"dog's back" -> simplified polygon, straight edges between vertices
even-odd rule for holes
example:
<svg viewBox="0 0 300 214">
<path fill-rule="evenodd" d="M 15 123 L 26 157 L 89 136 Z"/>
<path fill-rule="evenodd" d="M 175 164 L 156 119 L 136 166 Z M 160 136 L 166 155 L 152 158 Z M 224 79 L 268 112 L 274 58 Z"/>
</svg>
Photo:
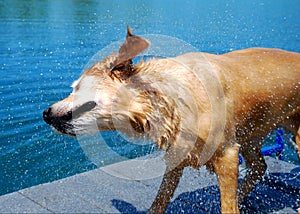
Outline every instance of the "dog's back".
<svg viewBox="0 0 300 214">
<path fill-rule="evenodd" d="M 300 54 L 291 52 L 284 51 L 279 49 L 252 48 L 236 51 L 221 55 L 216 55 L 204 53 L 190 53 L 182 55 L 176 58 L 192 68 L 198 62 L 197 59 L 200 59 L 201 63 L 205 60 L 218 76 L 226 95 L 227 105 L 234 111 L 228 112 L 233 114 L 231 123 L 236 125 L 236 137 L 241 139 L 241 144 L 246 141 L 262 136 L 283 123 L 291 117 L 300 113 Z M 297 130 L 300 124 L 294 126 L 293 133 Z M 198 72 L 207 72 L 202 70 L 198 70 Z"/>
<path fill-rule="evenodd" d="M 227 58 L 229 68 L 226 73 L 229 83 L 231 93 L 227 96 L 231 97 L 234 103 L 234 109 L 235 121 L 238 125 L 237 130 L 237 137 L 240 143 L 243 141 L 251 141 L 252 139 L 262 137 L 271 130 L 279 126 L 292 116 L 300 113 L 300 54 L 289 52 L 277 49 L 268 49 L 254 48 L 225 54 L 223 58 Z M 296 135 L 296 129 L 299 129 L 299 120 L 292 131 Z"/>
</svg>

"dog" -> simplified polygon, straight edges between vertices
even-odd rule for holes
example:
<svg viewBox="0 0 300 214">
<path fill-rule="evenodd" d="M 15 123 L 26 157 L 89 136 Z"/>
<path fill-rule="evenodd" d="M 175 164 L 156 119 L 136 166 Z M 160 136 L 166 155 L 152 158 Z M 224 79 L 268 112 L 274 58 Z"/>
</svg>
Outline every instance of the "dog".
<svg viewBox="0 0 300 214">
<path fill-rule="evenodd" d="M 118 130 L 134 138 L 144 137 L 153 140 L 160 148 L 165 150 L 164 158 L 167 166 L 158 194 L 148 213 L 163 213 L 166 209 L 185 167 L 199 168 L 202 164 L 217 175 L 220 191 L 221 209 L 222 213 L 239 213 L 238 202 L 241 202 L 262 178 L 267 167 L 261 152 L 261 143 L 268 133 L 280 127 L 286 127 L 295 137 L 296 146 L 300 158 L 300 54 L 277 49 L 259 48 L 253 48 L 235 51 L 220 55 L 199 52 L 183 54 L 173 58 L 143 60 L 135 65 L 131 60 L 150 46 L 150 42 L 132 33 L 128 27 L 125 43 L 121 45 L 118 53 L 107 57 L 101 62 L 95 63 L 92 67 L 85 71 L 79 79 L 72 84 L 73 91 L 67 98 L 54 104 L 43 112 L 43 117 L 46 123 L 60 133 L 71 136 L 75 136 L 107 130 Z M 239 151 L 243 157 L 248 168 L 245 178 L 238 186 L 238 175 Z"/>
</svg>

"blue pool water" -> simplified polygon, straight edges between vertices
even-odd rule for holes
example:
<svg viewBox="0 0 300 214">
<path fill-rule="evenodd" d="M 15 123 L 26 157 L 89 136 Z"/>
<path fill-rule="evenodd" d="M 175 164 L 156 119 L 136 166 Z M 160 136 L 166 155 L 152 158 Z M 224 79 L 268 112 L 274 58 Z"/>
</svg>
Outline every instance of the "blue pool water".
<svg viewBox="0 0 300 214">
<path fill-rule="evenodd" d="M 42 121 L 42 111 L 51 104 L 67 96 L 71 91 L 70 85 L 80 74 L 84 66 L 95 53 L 111 43 L 124 38 L 127 24 L 131 26 L 136 34 L 160 34 L 176 37 L 189 43 L 200 51 L 215 53 L 223 53 L 233 50 L 251 47 L 275 47 L 293 51 L 300 52 L 300 0 L 281 1 L 277 0 L 227 1 L 220 0 L 214 1 L 171 1 L 149 0 L 145 1 L 135 0 L 120 1 L 72 0 L 47 0 L 43 1 L 33 0 L 24 1 L 12 0 L 1 0 L 0 5 L 0 106 L 0 195 L 38 184 L 51 181 L 96 168 L 94 164 L 86 157 L 80 145 L 76 139 L 56 134 Z M 135 157 L 148 152 L 153 148 L 133 146 L 114 134 L 104 132 L 103 136 L 111 147 L 118 152 L 125 152 L 124 156 Z M 287 139 L 286 146 L 285 159 L 297 163 L 296 154 Z M 103 165 L 114 162 L 113 157 L 108 154 L 103 154 Z"/>
</svg>

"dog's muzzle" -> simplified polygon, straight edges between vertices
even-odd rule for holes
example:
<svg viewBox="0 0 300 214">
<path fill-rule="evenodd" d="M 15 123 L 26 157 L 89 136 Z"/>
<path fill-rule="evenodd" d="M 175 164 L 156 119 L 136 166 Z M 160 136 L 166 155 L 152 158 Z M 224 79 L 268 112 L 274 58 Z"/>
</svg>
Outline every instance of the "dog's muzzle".
<svg viewBox="0 0 300 214">
<path fill-rule="evenodd" d="M 57 131 L 61 133 L 73 136 L 75 136 L 75 134 L 71 132 L 72 128 L 72 126 L 69 122 L 71 121 L 72 117 L 72 113 L 71 111 L 66 113 L 65 115 L 58 117 L 53 115 L 52 107 L 50 107 L 44 111 L 43 114 L 43 118 L 45 122 L 51 126 Z"/>
<path fill-rule="evenodd" d="M 69 111 L 65 114 L 61 116 L 56 116 L 53 112 L 52 107 L 50 107 L 43 112 L 43 118 L 46 123 L 50 125 L 57 131 L 61 133 L 73 136 L 77 136 L 76 135 L 73 131 L 73 125 L 69 122 L 73 119 L 79 118 L 82 114 L 91 110 L 96 106 L 96 102 L 90 101 L 80 106 L 74 110 L 73 111 Z"/>
</svg>

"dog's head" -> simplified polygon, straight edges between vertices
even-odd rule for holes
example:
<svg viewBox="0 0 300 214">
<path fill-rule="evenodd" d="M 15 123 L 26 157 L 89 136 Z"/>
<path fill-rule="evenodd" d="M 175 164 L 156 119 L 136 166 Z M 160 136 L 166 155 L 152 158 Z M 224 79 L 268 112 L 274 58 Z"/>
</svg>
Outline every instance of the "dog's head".
<svg viewBox="0 0 300 214">
<path fill-rule="evenodd" d="M 57 131 L 61 133 L 73 136 L 81 134 L 93 133 L 99 131 L 115 129 L 112 119 L 112 107 L 117 98 L 116 95 L 122 86 L 123 82 L 135 73 L 134 65 L 132 63 L 132 59 L 148 47 L 150 43 L 144 39 L 138 36 L 132 35 L 130 28 L 128 28 L 127 33 L 126 40 L 119 50 L 119 54 L 113 54 L 102 61 L 95 64 L 89 70 L 85 71 L 81 77 L 72 84 L 73 92 L 65 99 L 54 104 L 43 112 L 43 117 L 46 123 L 47 123 Z"/>
</svg>

